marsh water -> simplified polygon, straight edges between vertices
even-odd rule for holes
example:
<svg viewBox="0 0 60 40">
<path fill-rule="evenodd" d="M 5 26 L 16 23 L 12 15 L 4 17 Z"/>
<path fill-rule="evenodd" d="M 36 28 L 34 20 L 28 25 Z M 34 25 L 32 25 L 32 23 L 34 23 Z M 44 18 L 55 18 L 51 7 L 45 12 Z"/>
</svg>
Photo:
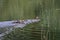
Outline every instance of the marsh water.
<svg viewBox="0 0 60 40">
<path fill-rule="evenodd" d="M 60 29 L 60 0 L 0 0 L 0 21 L 13 20 L 18 20 L 23 19 L 21 20 L 25 19 L 29 19 L 34 18 L 37 16 L 41 19 L 41 21 L 37 23 L 30 24 L 23 28 L 24 29 L 18 28 L 13 30 L 15 31 L 13 31 L 9 34 L 4 36 L 4 40 L 59 40 L 60 38 L 60 31 L 59 33 Z M 4 28 L 4 30 L 3 33 L 5 30 Z"/>
</svg>

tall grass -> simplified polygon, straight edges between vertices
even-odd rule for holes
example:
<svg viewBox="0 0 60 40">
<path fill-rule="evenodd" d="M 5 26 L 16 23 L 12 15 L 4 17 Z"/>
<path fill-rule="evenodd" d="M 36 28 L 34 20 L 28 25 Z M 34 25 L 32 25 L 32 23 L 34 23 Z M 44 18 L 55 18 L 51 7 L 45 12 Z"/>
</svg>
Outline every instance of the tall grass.
<svg viewBox="0 0 60 40">
<path fill-rule="evenodd" d="M 60 12 L 58 10 L 56 10 L 56 6 L 54 2 L 55 2 L 55 0 L 0 0 L 0 8 L 1 10 L 0 10 L 0 21 L 5 21 L 6 20 L 28 19 L 28 18 L 34 18 L 34 17 L 39 16 L 40 19 L 42 20 L 38 23 L 31 24 L 22 29 L 15 29 L 16 30 L 11 33 L 9 35 L 5 36 L 5 38 L 4 38 L 5 40 L 57 40 L 56 38 L 58 37 L 57 35 L 59 33 L 59 29 L 60 27 L 59 27 L 60 26 L 59 23 L 60 23 L 59 19 L 60 20 L 60 18 L 59 18 L 60 16 L 59 16 L 60 14 L 59 14 Z M 58 38 L 58 40 L 60 39 Z M 44 29 L 44 30 L 43 29 Z M 42 31 L 43 30 L 43 31 Z M 58 33 L 57 32 L 58 32 Z M 44 34 L 43 34 L 44 33 Z"/>
</svg>

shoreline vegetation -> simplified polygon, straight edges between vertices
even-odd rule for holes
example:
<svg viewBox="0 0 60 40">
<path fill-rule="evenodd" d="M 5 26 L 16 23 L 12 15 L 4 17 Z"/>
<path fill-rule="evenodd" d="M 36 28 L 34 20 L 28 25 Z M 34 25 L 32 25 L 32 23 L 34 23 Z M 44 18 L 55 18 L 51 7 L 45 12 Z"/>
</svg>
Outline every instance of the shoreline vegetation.
<svg viewBox="0 0 60 40">
<path fill-rule="evenodd" d="M 9 34 L 5 36 L 4 35 L 4 40 L 59 40 L 60 38 L 60 9 L 59 11 L 60 7 L 60 0 L 0 0 L 0 21 L 5 21 L 12 20 L 16 20 L 23 19 L 21 20 L 26 19 L 32 19 L 36 17 L 37 15 L 41 20 L 41 21 L 37 23 L 30 24 L 24 27 L 23 29 L 19 28 L 13 29 L 16 31 L 13 31 Z M 4 30 L 5 30 L 5 29 L 4 28 Z M 2 31 L 3 31 L 3 30 L 2 29 Z"/>
</svg>

